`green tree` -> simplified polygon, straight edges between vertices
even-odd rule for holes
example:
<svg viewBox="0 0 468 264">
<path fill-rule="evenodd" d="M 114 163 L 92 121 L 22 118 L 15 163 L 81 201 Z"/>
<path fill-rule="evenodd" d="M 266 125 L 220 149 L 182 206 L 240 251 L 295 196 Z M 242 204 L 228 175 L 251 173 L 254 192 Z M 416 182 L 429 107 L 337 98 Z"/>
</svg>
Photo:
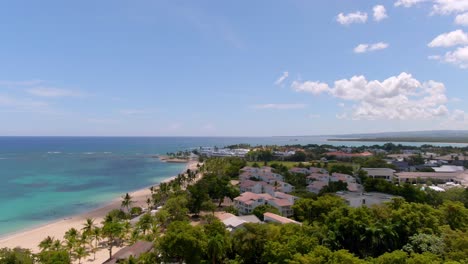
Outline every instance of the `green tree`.
<svg viewBox="0 0 468 264">
<path fill-rule="evenodd" d="M 164 236 L 162 236 L 157 247 L 164 261 L 176 261 L 180 263 L 184 262 L 189 264 L 192 263 L 200 263 L 201 257 L 206 248 L 206 237 L 201 228 L 192 226 L 187 222 L 175 221 L 168 225 L 168 227 Z"/>
<path fill-rule="evenodd" d="M 468 226 L 468 209 L 464 207 L 464 205 L 460 202 L 445 201 L 440 208 L 441 212 L 442 212 L 443 222 L 447 224 L 453 229 L 466 229 Z"/>
<path fill-rule="evenodd" d="M 144 236 L 145 234 L 146 236 L 146 232 L 152 228 L 153 220 L 153 218 L 150 213 L 146 213 L 142 215 L 138 221 L 137 224 L 138 229 L 142 231 Z"/>
<path fill-rule="evenodd" d="M 60 250 L 56 251 L 46 251 L 42 252 L 37 255 L 40 264 L 70 264 L 71 262 L 71 257 L 67 251 L 65 250 Z"/>
<path fill-rule="evenodd" d="M 38 246 L 41 250 L 41 251 L 45 251 L 50 250 L 53 244 L 55 238 L 48 236 L 40 242 Z"/>
<path fill-rule="evenodd" d="M 34 259 L 33 255 L 29 249 L 17 248 L 12 249 L 6 248 L 4 248 L 0 249 L 0 264 L 32 264 L 34 263 Z"/>
<path fill-rule="evenodd" d="M 127 213 L 130 213 L 130 208 L 133 203 L 132 196 L 129 195 L 129 193 L 125 193 L 127 194 L 122 197 L 121 206 L 122 208 L 126 208 L 127 209 Z"/>
<path fill-rule="evenodd" d="M 267 212 L 273 213 L 279 215 L 281 215 L 280 211 L 276 208 L 270 205 L 266 204 L 267 205 L 262 205 L 258 206 L 254 209 L 252 213 L 256 216 L 261 220 L 263 221 L 264 220 L 264 216 L 263 214 Z"/>
<path fill-rule="evenodd" d="M 94 222 L 95 220 L 91 218 L 87 218 L 85 224 L 83 225 L 82 232 L 85 234 L 89 234 L 87 235 L 91 234 L 92 230 L 96 227 L 95 226 Z"/>
<path fill-rule="evenodd" d="M 242 229 L 238 229 L 234 232 L 233 237 L 233 248 L 240 260 L 244 263 L 265 263 L 263 259 L 264 250 L 267 243 L 269 241 L 275 240 L 279 235 L 279 229 L 272 225 L 264 224 L 259 224 L 245 223 Z"/>
<path fill-rule="evenodd" d="M 89 253 L 84 246 L 79 246 L 74 250 L 74 254 L 78 260 L 78 264 L 81 264 L 81 259 L 82 259 L 90 255 Z"/>
<path fill-rule="evenodd" d="M 119 222 L 111 221 L 113 222 L 105 222 L 103 225 L 101 232 L 103 237 L 107 239 L 106 243 L 109 253 L 109 258 L 112 258 L 112 251 L 113 247 L 119 244 L 120 239 L 123 234 L 123 224 Z"/>
<path fill-rule="evenodd" d="M 224 224 L 216 218 L 213 217 L 208 223 L 203 226 L 204 232 L 207 237 L 207 249 L 206 251 L 208 260 L 209 260 L 213 263 L 221 263 L 226 256 L 226 254 L 230 251 L 231 247 L 231 240 L 230 235 L 226 228 Z"/>
</svg>

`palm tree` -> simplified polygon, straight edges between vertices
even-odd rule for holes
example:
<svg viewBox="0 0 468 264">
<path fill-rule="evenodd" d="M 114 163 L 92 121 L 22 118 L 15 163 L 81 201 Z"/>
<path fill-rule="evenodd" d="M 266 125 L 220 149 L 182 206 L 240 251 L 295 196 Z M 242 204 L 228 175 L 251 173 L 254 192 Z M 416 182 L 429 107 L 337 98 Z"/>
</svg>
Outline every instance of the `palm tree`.
<svg viewBox="0 0 468 264">
<path fill-rule="evenodd" d="M 91 232 L 91 235 L 93 239 L 95 242 L 94 247 L 92 249 L 94 255 L 93 258 L 95 261 L 96 257 L 96 252 L 98 248 L 98 244 L 101 239 L 101 229 L 98 227 L 94 227 Z"/>
<path fill-rule="evenodd" d="M 95 226 L 94 221 L 96 220 L 89 218 L 87 218 L 86 221 L 86 223 L 84 224 L 82 229 L 83 233 L 83 234 L 87 234 L 87 235 L 91 234 L 91 232 Z"/>
<path fill-rule="evenodd" d="M 81 259 L 86 257 L 90 255 L 88 251 L 87 251 L 85 247 L 81 246 L 80 246 L 76 248 L 74 252 L 76 257 L 78 260 L 79 261 L 78 264 L 81 264 Z"/>
<path fill-rule="evenodd" d="M 72 256 L 72 252 L 78 243 L 78 239 L 80 235 L 77 229 L 73 228 L 71 228 L 66 232 L 64 236 L 65 242 L 65 246 L 70 256 L 70 259 Z"/>
<path fill-rule="evenodd" d="M 147 206 L 148 212 L 151 208 L 152 201 L 151 198 L 147 198 L 146 202 L 147 204 Z"/>
<path fill-rule="evenodd" d="M 44 251 L 50 250 L 52 247 L 54 240 L 54 238 L 49 236 L 48 236 L 40 242 L 39 245 L 38 245 L 41 250 L 41 252 Z"/>
<path fill-rule="evenodd" d="M 121 207 L 125 207 L 126 208 L 128 213 L 130 213 L 130 208 L 133 203 L 132 198 L 129 194 L 130 193 L 126 193 L 125 197 L 124 195 L 123 198 L 123 199 L 121 203 Z"/>
<path fill-rule="evenodd" d="M 152 217 L 148 212 L 141 217 L 137 223 L 137 227 L 143 232 L 143 235 L 146 235 L 146 232 L 151 229 L 151 226 L 153 221 Z"/>
<path fill-rule="evenodd" d="M 113 247 L 117 244 L 118 239 L 122 236 L 123 231 L 123 227 L 122 223 L 116 222 L 106 222 L 103 227 L 102 229 L 102 233 L 105 238 L 107 238 L 107 244 L 109 252 L 109 258 L 112 258 L 112 251 Z"/>
</svg>

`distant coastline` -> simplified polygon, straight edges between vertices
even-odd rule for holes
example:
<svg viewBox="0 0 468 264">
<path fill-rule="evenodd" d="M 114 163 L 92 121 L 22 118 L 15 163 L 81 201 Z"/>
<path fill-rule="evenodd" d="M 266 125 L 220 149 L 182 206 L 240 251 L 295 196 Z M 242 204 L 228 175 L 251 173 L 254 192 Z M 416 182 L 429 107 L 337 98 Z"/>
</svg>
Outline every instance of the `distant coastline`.
<svg viewBox="0 0 468 264">
<path fill-rule="evenodd" d="M 442 138 L 444 137 L 381 137 L 377 138 L 328 138 L 327 141 L 338 141 L 369 142 L 418 142 L 439 143 L 468 143 L 468 138 L 464 137 L 460 138 L 452 137 Z"/>
<path fill-rule="evenodd" d="M 163 155 L 158 155 L 160 156 L 153 156 L 154 158 L 158 158 L 160 161 L 170 163 L 187 163 L 191 160 L 177 157 L 171 157 Z"/>
</svg>

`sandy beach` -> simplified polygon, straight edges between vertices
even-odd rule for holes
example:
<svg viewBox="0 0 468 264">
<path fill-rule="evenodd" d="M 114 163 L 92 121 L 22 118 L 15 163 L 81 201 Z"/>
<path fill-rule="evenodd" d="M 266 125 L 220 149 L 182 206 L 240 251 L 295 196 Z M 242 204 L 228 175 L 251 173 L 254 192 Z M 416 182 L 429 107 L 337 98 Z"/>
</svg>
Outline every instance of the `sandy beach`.
<svg viewBox="0 0 468 264">
<path fill-rule="evenodd" d="M 0 249 L 5 247 L 12 248 L 17 247 L 28 248 L 37 253 L 39 250 L 38 245 L 45 237 L 50 236 L 58 239 L 62 239 L 65 232 L 71 228 L 75 228 L 81 230 L 86 219 L 89 218 L 95 219 L 95 223 L 100 224 L 103 219 L 108 212 L 114 209 L 119 209 L 121 206 L 121 198 L 118 197 L 105 206 L 99 208 L 88 212 L 52 222 L 43 226 L 20 232 L 4 237 L 0 238 Z M 146 201 L 151 195 L 149 187 L 142 189 L 130 193 L 134 202 L 134 206 L 139 206 L 146 207 Z M 108 252 L 105 248 L 96 253 L 96 260 L 93 261 L 92 256 L 89 257 L 81 263 L 101 263 L 108 259 Z M 187 164 L 186 169 L 196 170 L 197 162 L 192 161 Z M 176 176 L 174 176 L 162 181 L 165 182 L 172 180 Z M 112 251 L 117 253 L 118 249 L 117 248 Z"/>
</svg>

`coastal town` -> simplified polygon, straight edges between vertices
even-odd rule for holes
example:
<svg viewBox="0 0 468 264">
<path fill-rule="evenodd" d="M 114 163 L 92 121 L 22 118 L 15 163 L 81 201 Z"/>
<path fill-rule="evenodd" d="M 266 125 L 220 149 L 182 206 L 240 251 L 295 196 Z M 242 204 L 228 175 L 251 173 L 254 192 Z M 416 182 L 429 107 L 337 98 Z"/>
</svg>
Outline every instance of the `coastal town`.
<svg viewBox="0 0 468 264">
<path fill-rule="evenodd" d="M 307 212 L 303 210 L 324 210 L 311 204 L 328 201 L 327 210 L 331 212 L 338 208 L 353 208 L 358 211 L 364 208 L 385 208 L 397 201 L 404 201 L 409 204 L 431 204 L 437 208 L 449 202 L 461 207 L 459 223 L 465 227 L 468 220 L 468 162 L 465 149 L 458 149 L 429 146 L 408 148 L 390 143 L 379 147 L 333 147 L 325 145 L 296 146 L 228 146 L 224 148 L 202 147 L 159 157 L 162 162 L 187 162 L 187 167 L 182 173 L 160 184 L 136 193 L 127 194 L 114 204 L 87 216 L 67 220 L 0 240 L 0 247 L 24 247 L 32 249 L 31 254 L 38 254 L 39 259 L 49 254 L 63 253 L 70 262 L 77 263 L 127 263 L 128 259 L 139 259 L 142 264 L 145 257 L 153 261 L 188 262 L 194 257 L 171 249 L 162 247 L 169 237 L 177 236 L 179 230 L 172 226 L 177 223 L 187 225 L 182 229 L 205 228 L 217 222 L 223 224 L 225 232 L 219 231 L 225 239 L 235 239 L 237 235 L 258 225 L 288 225 L 307 226 L 324 217 L 316 211 Z M 60 247 L 52 250 L 52 243 L 69 245 L 68 251 L 61 252 Z M 215 263 L 221 263 L 229 256 L 221 254 L 209 257 L 216 259 Z M 101 233 L 93 238 L 92 233 L 94 229 Z M 205 253 L 200 253 L 195 259 L 202 259 Z M 359 257 L 362 252 L 349 250 Z M 22 244 L 26 236 L 29 242 Z M 66 240 L 60 241 L 61 235 Z M 36 241 L 29 238 L 38 237 Z M 86 229 L 86 223 L 91 226 Z"/>
</svg>

